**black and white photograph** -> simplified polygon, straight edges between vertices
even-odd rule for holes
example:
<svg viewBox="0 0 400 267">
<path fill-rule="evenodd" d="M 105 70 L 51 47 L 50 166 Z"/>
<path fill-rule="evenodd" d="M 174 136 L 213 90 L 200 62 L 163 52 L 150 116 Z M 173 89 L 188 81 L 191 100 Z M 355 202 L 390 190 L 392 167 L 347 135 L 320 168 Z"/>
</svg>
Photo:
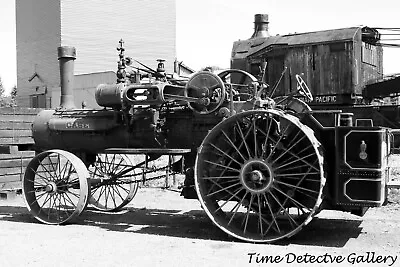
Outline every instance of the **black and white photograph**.
<svg viewBox="0 0 400 267">
<path fill-rule="evenodd" d="M 252 266 L 353 266 L 400 267 L 400 64 L 400 22 L 398 18 L 398 2 L 393 0 L 372 1 L 262 0 L 1 0 L 0 8 L 0 266 L 10 267 L 97 266 L 233 267 Z"/>
</svg>

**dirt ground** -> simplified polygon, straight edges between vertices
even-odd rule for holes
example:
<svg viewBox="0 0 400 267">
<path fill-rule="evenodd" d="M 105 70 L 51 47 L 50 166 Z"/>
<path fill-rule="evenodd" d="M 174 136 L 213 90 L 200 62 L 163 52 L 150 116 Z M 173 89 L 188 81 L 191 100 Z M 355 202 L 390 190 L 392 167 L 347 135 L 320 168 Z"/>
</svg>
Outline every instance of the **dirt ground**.
<svg viewBox="0 0 400 267">
<path fill-rule="evenodd" d="M 141 188 L 134 200 L 123 211 L 116 213 L 102 213 L 91 210 L 84 211 L 75 223 L 63 226 L 51 226 L 38 223 L 28 212 L 20 194 L 11 199 L 0 200 L 0 266 L 226 266 L 400 266 L 400 215 L 399 190 L 392 190 L 389 205 L 379 208 L 370 209 L 363 218 L 341 212 L 323 211 L 306 227 L 299 233 L 290 239 L 272 245 L 245 243 L 231 238 L 214 225 L 202 210 L 198 201 L 184 199 L 176 192 L 152 188 Z M 275 258 L 275 262 L 262 263 L 262 256 Z M 315 262 L 310 263 L 312 255 Z"/>
</svg>

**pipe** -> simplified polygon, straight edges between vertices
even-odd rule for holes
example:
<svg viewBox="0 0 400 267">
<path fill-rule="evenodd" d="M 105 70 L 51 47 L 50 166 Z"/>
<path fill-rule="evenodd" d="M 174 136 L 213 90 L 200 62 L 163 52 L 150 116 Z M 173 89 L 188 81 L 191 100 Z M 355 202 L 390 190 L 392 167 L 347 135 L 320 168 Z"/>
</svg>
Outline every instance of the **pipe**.
<svg viewBox="0 0 400 267">
<path fill-rule="evenodd" d="M 60 71 L 61 88 L 60 105 L 60 109 L 75 109 L 74 101 L 73 92 L 74 64 L 74 60 L 76 59 L 76 51 L 75 47 L 67 46 L 58 47 L 58 56 Z"/>
<path fill-rule="evenodd" d="M 256 14 L 254 17 L 254 32 L 251 38 L 264 37 L 270 37 L 270 35 L 268 31 L 268 25 L 269 23 L 268 18 L 268 14 Z"/>
</svg>

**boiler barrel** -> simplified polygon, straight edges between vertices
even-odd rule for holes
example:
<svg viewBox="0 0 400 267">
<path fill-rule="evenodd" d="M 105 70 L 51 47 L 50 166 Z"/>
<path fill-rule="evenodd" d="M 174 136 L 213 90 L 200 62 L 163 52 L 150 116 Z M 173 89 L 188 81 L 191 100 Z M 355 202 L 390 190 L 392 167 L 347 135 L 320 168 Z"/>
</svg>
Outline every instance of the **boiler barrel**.
<svg viewBox="0 0 400 267">
<path fill-rule="evenodd" d="M 98 153 L 109 147 L 120 148 L 132 148 L 130 147 L 140 148 L 144 146 L 151 147 L 157 147 L 158 145 L 155 140 L 153 128 L 150 121 L 139 130 L 130 132 L 121 122 L 121 118 L 116 111 L 108 110 L 43 110 L 38 114 L 33 123 L 32 128 L 33 136 L 37 150 L 60 149 L 66 150 L 71 152 L 88 153 Z"/>
</svg>

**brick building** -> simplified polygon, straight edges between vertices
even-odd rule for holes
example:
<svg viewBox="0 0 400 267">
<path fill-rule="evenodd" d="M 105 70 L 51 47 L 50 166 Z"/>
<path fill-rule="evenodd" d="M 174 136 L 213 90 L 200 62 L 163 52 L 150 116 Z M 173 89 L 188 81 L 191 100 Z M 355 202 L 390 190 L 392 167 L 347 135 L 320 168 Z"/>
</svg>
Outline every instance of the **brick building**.
<svg viewBox="0 0 400 267">
<path fill-rule="evenodd" d="M 118 54 L 116 48 L 121 37 L 125 42 L 126 54 L 152 67 L 156 66 L 156 59 L 161 58 L 166 60 L 165 67 L 168 72 L 173 72 L 176 53 L 176 0 L 121 0 L 117 1 L 107 0 L 16 0 L 17 77 L 18 95 L 18 105 L 26 107 L 56 107 L 59 102 L 59 72 L 57 56 L 57 47 L 67 45 L 77 47 L 77 58 L 75 62 L 75 83 L 76 101 L 77 107 L 84 99 L 91 107 L 94 89 L 97 84 L 107 82 L 116 82 L 114 73 L 117 68 Z"/>
</svg>

